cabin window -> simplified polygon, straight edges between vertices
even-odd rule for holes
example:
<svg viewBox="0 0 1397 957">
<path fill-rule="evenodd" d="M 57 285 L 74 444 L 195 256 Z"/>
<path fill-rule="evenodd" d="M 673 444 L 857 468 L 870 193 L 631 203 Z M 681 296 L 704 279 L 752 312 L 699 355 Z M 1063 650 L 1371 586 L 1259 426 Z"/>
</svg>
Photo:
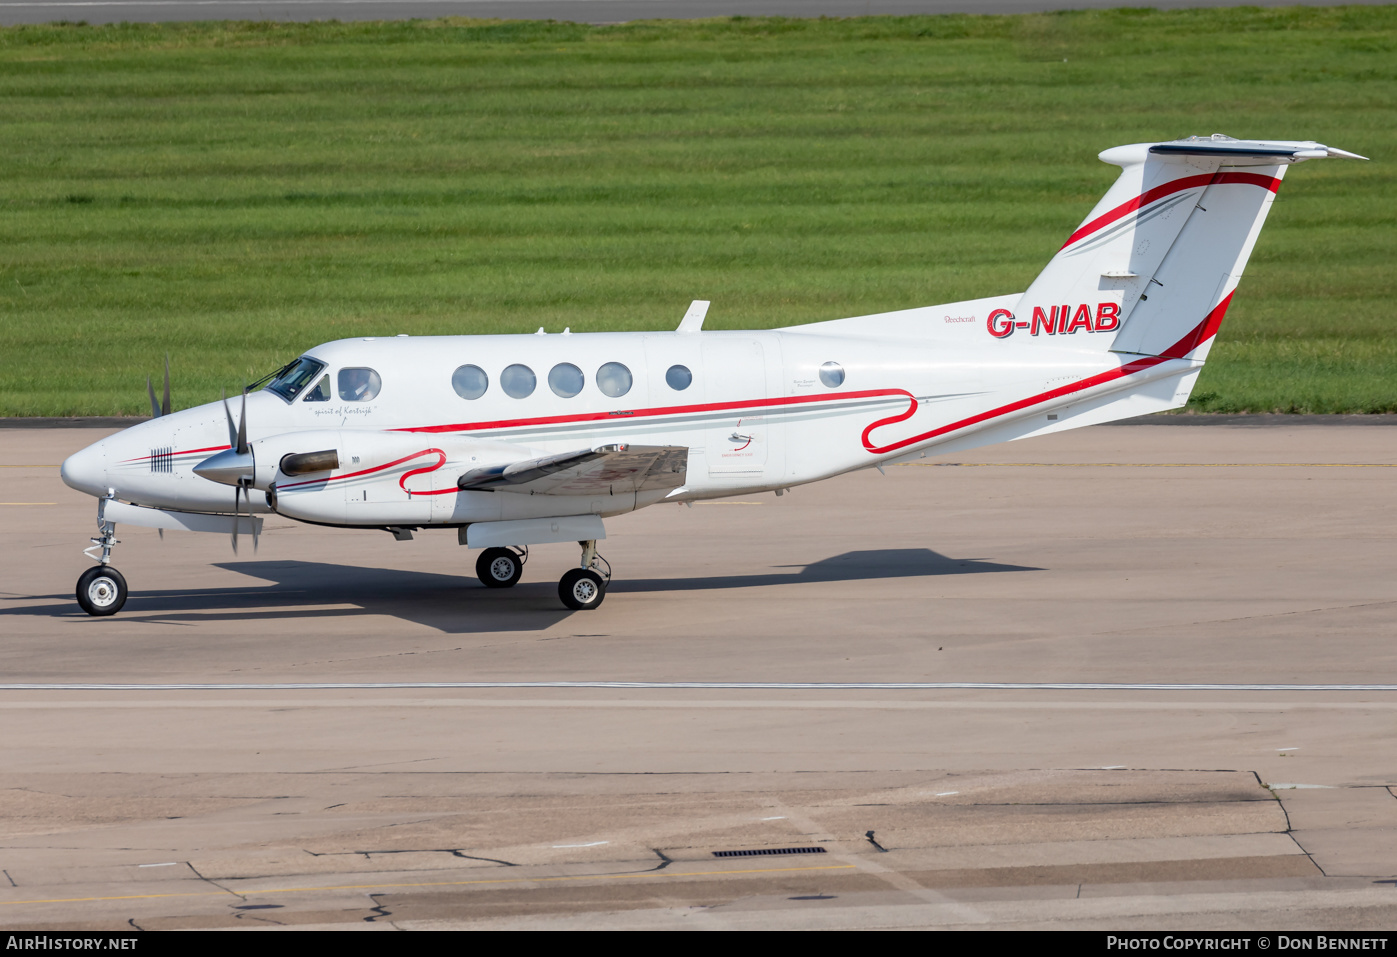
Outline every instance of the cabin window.
<svg viewBox="0 0 1397 957">
<path fill-rule="evenodd" d="M 488 375 L 480 367 L 473 365 L 463 365 L 455 370 L 452 376 L 452 387 L 457 394 L 464 399 L 472 400 L 480 397 L 487 391 L 489 383 Z"/>
<path fill-rule="evenodd" d="M 599 368 L 596 375 L 596 382 L 599 389 L 606 395 L 613 398 L 623 396 L 629 392 L 633 383 L 632 375 L 629 369 L 623 364 L 616 362 L 608 362 Z"/>
<path fill-rule="evenodd" d="M 303 401 L 308 402 L 318 402 L 329 401 L 331 398 L 330 376 L 325 375 L 313 390 L 307 393 Z"/>
<path fill-rule="evenodd" d="M 520 364 L 512 364 L 504 369 L 500 378 L 500 383 L 507 395 L 517 399 L 521 399 L 531 395 L 536 386 L 536 378 L 534 372 L 527 366 Z"/>
<path fill-rule="evenodd" d="M 666 372 L 665 379 L 670 388 L 676 391 L 684 391 L 692 384 L 692 373 L 686 366 L 677 364 L 670 367 Z"/>
<path fill-rule="evenodd" d="M 373 369 L 361 367 L 352 367 L 339 370 L 337 378 L 338 393 L 341 400 L 355 402 L 370 401 L 378 395 L 381 389 L 381 378 Z"/>
<path fill-rule="evenodd" d="M 841 365 L 836 362 L 830 361 L 823 363 L 819 370 L 819 376 L 821 381 L 826 387 L 835 388 L 841 385 L 845 379 L 845 373 Z"/>
<path fill-rule="evenodd" d="M 559 363 L 553 367 L 548 376 L 548 383 L 551 390 L 560 397 L 569 398 L 575 396 L 582 390 L 584 383 L 584 376 L 579 367 L 569 363 Z"/>
<path fill-rule="evenodd" d="M 282 370 L 266 387 L 267 391 L 271 391 L 289 402 L 295 399 L 315 378 L 325 367 L 325 363 L 307 356 L 303 356 Z"/>
</svg>

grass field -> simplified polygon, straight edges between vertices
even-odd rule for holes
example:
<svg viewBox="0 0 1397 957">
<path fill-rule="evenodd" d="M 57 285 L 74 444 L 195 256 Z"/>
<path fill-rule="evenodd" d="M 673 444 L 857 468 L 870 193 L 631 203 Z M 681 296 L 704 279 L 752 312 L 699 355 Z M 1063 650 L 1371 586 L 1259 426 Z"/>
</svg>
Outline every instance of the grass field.
<svg viewBox="0 0 1397 957">
<path fill-rule="evenodd" d="M 452 20 L 373 24 L 61 25 L 0 29 L 0 416 L 148 412 L 144 381 L 171 355 L 177 407 L 214 398 L 322 341 L 352 335 L 674 328 L 691 298 L 711 298 L 710 328 L 763 328 L 1022 290 L 1114 179 L 1094 154 L 1117 143 L 1211 133 L 1319 140 L 1375 159 L 1306 163 L 1288 176 L 1194 398 L 1199 411 L 1397 411 L 1397 338 L 1390 318 L 1397 262 L 1397 7 L 1084 12 L 1018 16 L 644 22 L 617 26 Z"/>
</svg>

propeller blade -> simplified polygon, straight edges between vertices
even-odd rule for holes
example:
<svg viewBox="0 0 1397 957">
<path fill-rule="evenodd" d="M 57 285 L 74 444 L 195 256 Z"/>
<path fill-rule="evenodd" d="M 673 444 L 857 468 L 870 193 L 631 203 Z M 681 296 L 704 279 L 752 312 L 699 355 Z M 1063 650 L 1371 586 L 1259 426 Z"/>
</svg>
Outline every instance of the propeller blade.
<svg viewBox="0 0 1397 957">
<path fill-rule="evenodd" d="M 161 409 L 157 401 L 156 397 L 150 377 L 148 376 L 147 382 L 152 411 L 152 419 L 161 416 Z"/>
<path fill-rule="evenodd" d="M 237 436 L 236 451 L 240 454 L 244 454 L 248 451 L 246 421 L 246 392 L 244 392 L 242 398 L 242 406 Z"/>
<path fill-rule="evenodd" d="M 231 539 L 232 548 L 235 555 L 238 553 L 238 528 L 240 517 L 240 506 L 239 502 L 243 487 L 239 485 L 235 487 L 235 521 L 232 528 Z"/>
<path fill-rule="evenodd" d="M 165 359 L 164 393 L 161 408 L 161 415 L 169 415 L 172 410 L 170 382 L 169 357 L 167 352 Z M 154 404 L 154 395 L 152 389 L 152 404 Z"/>
<path fill-rule="evenodd" d="M 249 516 L 251 524 L 254 547 L 254 556 L 257 552 L 259 543 L 259 529 L 257 521 L 253 515 L 251 509 L 251 492 L 250 488 L 248 492 L 249 502 Z"/>
<path fill-rule="evenodd" d="M 229 446 L 232 447 L 236 444 L 237 439 L 237 435 L 230 409 L 226 400 L 226 388 L 223 393 L 223 404 L 227 421 L 229 436 Z"/>
</svg>

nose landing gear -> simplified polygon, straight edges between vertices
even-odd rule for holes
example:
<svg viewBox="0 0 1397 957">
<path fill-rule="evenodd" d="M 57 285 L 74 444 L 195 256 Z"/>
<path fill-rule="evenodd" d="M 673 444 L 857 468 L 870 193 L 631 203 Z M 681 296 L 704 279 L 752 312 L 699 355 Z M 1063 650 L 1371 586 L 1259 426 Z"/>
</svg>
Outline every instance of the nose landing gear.
<svg viewBox="0 0 1397 957">
<path fill-rule="evenodd" d="M 93 616 L 106 616 L 115 614 L 123 606 L 128 594 L 128 586 L 123 576 L 115 569 L 107 565 L 98 565 L 85 571 L 78 580 L 76 590 L 76 599 L 85 612 Z"/>
<path fill-rule="evenodd" d="M 119 611 L 123 606 L 128 594 L 128 586 L 123 576 L 109 564 L 111 549 L 120 542 L 115 537 L 115 524 L 104 520 L 99 513 L 98 525 L 101 535 L 91 539 L 93 545 L 83 552 L 100 563 L 96 567 L 90 568 L 79 577 L 76 588 L 76 601 L 87 614 L 94 616 L 109 616 Z M 100 556 L 92 554 L 100 549 Z"/>
<path fill-rule="evenodd" d="M 559 581 L 559 598 L 565 606 L 574 610 L 590 610 L 599 607 L 603 600 L 611 577 L 610 565 L 597 553 L 595 540 L 578 542 L 582 549 L 581 565 L 566 572 Z"/>
</svg>

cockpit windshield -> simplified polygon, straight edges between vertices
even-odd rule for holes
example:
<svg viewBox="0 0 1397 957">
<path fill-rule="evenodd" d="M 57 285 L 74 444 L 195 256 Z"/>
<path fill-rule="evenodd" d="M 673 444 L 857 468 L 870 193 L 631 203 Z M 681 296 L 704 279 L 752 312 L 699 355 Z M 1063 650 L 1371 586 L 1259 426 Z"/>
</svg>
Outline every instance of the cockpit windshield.
<svg viewBox="0 0 1397 957">
<path fill-rule="evenodd" d="M 303 356 L 279 372 L 265 388 L 289 402 L 293 400 L 309 385 L 314 382 L 315 378 L 325 367 L 325 363 L 307 356 Z"/>
</svg>

